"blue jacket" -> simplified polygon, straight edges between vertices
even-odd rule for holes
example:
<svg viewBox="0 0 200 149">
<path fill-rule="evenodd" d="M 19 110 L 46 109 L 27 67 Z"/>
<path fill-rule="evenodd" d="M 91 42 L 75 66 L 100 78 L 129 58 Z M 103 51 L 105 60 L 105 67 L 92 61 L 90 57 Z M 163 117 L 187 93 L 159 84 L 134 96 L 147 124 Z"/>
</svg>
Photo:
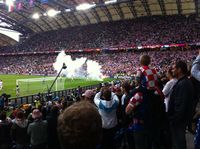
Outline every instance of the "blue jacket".
<svg viewBox="0 0 200 149">
<path fill-rule="evenodd" d="M 200 149 L 200 119 L 199 119 L 196 132 L 195 139 L 195 149 Z"/>
<path fill-rule="evenodd" d="M 192 76 L 198 80 L 199 82 L 200 80 L 200 54 L 193 63 L 193 65 L 191 71 Z"/>
</svg>

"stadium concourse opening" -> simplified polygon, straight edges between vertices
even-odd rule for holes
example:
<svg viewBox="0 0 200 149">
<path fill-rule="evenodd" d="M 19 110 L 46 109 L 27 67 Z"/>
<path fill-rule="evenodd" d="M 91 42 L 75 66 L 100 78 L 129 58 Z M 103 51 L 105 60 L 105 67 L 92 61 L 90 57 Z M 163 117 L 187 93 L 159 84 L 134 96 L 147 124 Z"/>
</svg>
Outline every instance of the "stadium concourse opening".
<svg viewBox="0 0 200 149">
<path fill-rule="evenodd" d="M 200 149 L 200 28 L 199 16 L 200 8 L 200 0 L 93 0 L 0 0 L 0 125 L 0 149 L 123 149 Z M 66 65 L 68 69 L 61 69 Z"/>
</svg>

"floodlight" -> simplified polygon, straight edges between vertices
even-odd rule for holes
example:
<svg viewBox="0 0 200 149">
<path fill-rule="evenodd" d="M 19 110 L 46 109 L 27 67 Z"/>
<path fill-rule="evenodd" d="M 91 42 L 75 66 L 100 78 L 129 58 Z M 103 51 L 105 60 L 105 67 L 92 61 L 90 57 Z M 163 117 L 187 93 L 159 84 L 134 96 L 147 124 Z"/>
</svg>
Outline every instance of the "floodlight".
<svg viewBox="0 0 200 149">
<path fill-rule="evenodd" d="M 34 13 L 32 16 L 33 19 L 39 19 L 40 17 L 38 13 Z"/>
<path fill-rule="evenodd" d="M 115 3 L 118 1 L 116 0 L 110 0 L 103 2 L 107 5 L 110 4 Z"/>
<path fill-rule="evenodd" d="M 49 17 L 53 17 L 62 11 L 57 11 L 53 9 L 50 9 L 47 13 L 47 14 Z"/>
<path fill-rule="evenodd" d="M 93 4 L 84 3 L 79 5 L 76 7 L 76 10 L 85 10 L 95 7 L 97 5 L 95 3 Z"/>
</svg>

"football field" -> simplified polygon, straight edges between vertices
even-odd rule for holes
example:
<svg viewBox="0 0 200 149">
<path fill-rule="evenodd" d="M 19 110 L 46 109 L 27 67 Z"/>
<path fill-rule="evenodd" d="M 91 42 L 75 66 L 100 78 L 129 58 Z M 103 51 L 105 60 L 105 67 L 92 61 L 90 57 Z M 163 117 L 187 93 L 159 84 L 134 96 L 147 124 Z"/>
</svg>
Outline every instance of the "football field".
<svg viewBox="0 0 200 149">
<path fill-rule="evenodd" d="M 4 90 L 0 91 L 0 94 L 4 93 L 12 95 L 10 96 L 12 97 L 16 97 L 16 80 L 21 79 L 41 78 L 45 77 L 44 76 L 40 76 L 22 75 L 0 75 L 0 80 L 4 81 L 3 82 L 3 89 Z M 27 86 L 27 83 L 26 83 L 19 85 L 20 95 L 20 96 L 24 96 L 29 95 L 46 92 L 46 90 L 52 85 L 50 84 L 54 81 L 53 80 L 44 87 L 46 87 L 45 89 L 41 89 L 42 84 L 44 84 L 45 83 L 40 84 L 42 83 L 29 82 Z M 64 78 L 64 84 L 63 82 L 64 87 L 62 88 L 66 89 L 75 88 L 79 86 L 86 86 L 98 84 L 98 83 L 103 82 L 111 81 L 112 79 L 107 78 L 102 81 L 98 81 L 82 79 L 73 79 Z M 22 88 L 25 89 L 23 88 L 27 89 L 27 92 L 22 92 Z M 47 76 L 46 78 L 48 78 Z"/>
</svg>

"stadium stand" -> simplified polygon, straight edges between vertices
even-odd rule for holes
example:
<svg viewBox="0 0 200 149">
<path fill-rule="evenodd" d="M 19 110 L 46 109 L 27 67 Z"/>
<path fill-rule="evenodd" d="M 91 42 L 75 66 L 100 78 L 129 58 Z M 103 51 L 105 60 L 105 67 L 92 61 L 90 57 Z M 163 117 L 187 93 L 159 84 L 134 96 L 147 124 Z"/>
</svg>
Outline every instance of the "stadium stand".
<svg viewBox="0 0 200 149">
<path fill-rule="evenodd" d="M 157 45 L 180 44 L 192 44 L 200 42 L 199 31 L 199 22 L 194 19 L 195 16 L 187 17 L 180 15 L 174 15 L 170 16 L 160 16 L 144 17 L 133 20 L 126 20 L 114 22 L 101 23 L 93 25 L 84 26 L 58 30 L 59 31 L 50 31 L 42 33 L 36 34 L 30 37 L 25 41 L 18 45 L 13 47 L 3 47 L 0 52 L 22 52 L 35 51 L 33 52 L 42 51 L 48 51 L 71 50 L 96 49 L 100 48 L 123 47 L 121 48 L 130 47 L 146 46 Z"/>
<path fill-rule="evenodd" d="M 86 57 L 89 59 L 94 60 L 98 62 L 102 65 L 102 71 L 104 75 L 112 77 L 116 75 L 121 73 L 126 74 L 130 76 L 136 73 L 136 70 L 139 65 L 138 61 L 141 54 L 149 54 L 152 58 L 152 64 L 157 70 L 159 73 L 163 74 L 167 71 L 168 67 L 174 63 L 178 59 L 184 60 L 188 62 L 192 62 L 196 55 L 199 50 L 193 50 L 189 49 L 189 50 L 161 51 L 157 50 L 140 52 L 113 52 L 105 53 L 107 52 L 97 53 L 70 53 L 73 59 L 77 58 Z M 56 72 L 53 68 L 53 64 L 55 61 L 57 54 L 36 54 L 34 55 L 24 55 L 14 56 L 1 56 L 0 63 L 1 61 L 0 69 L 0 73 L 11 74 L 37 74 L 44 75 L 48 74 L 49 75 L 56 74 Z"/>
<path fill-rule="evenodd" d="M 0 96 L 0 149 L 120 149 L 200 149 L 200 115 L 199 92 L 200 84 L 199 79 L 200 65 L 199 61 L 200 51 L 200 22 L 200 0 L 120 0 L 64 0 L 60 1 L 52 0 L 30 0 L 26 1 L 16 0 L 0 1 L 0 27 L 16 30 L 23 34 L 21 41 L 13 46 L 15 42 L 9 38 L 5 39 L 3 35 L 0 36 L 0 74 L 38 75 L 43 76 L 54 76 L 58 73 L 54 70 L 53 65 L 59 52 L 63 50 L 74 59 L 85 57 L 89 60 L 94 60 L 102 66 L 102 72 L 105 77 L 116 78 L 113 82 L 102 83 L 90 87 L 86 90 L 80 87 L 73 89 L 55 92 L 41 93 L 31 96 L 11 98 L 5 93 Z M 4 92 L 5 80 L 1 84 L 1 92 Z M 172 78 L 176 79 L 176 83 L 168 85 Z M 83 6 L 92 8 L 84 11 Z M 171 77 L 165 73 L 171 71 Z M 164 86 L 166 93 L 162 93 Z M 167 99 L 167 113 L 165 103 Z"/>
</svg>

